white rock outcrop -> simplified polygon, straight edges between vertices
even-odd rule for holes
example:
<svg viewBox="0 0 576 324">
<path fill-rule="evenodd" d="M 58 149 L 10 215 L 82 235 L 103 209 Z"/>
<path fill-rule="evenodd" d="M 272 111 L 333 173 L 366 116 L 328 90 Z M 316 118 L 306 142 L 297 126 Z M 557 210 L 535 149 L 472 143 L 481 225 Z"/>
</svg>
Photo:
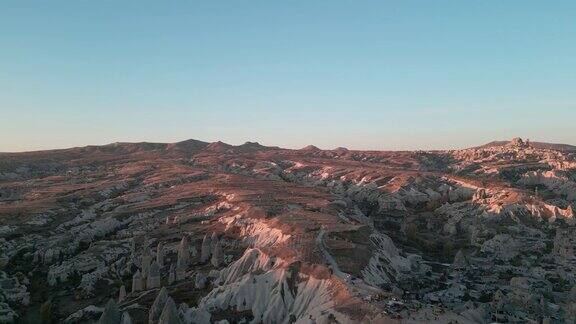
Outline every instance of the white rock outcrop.
<svg viewBox="0 0 576 324">
<path fill-rule="evenodd" d="M 288 323 L 292 320 L 306 322 L 326 322 L 330 318 L 343 322 L 349 321 L 347 317 L 335 311 L 333 296 L 341 287 L 328 279 L 319 279 L 300 273 L 295 269 L 285 268 L 285 264 L 282 260 L 270 257 L 258 249 L 248 249 L 240 259 L 221 271 L 217 280 L 221 286 L 214 289 L 200 301 L 198 308 L 193 308 L 186 311 L 185 317 L 189 318 L 210 310 L 218 309 L 251 310 L 254 316 L 254 323 Z"/>
<path fill-rule="evenodd" d="M 394 244 L 391 238 L 384 234 L 378 233 L 374 233 L 369 237 L 377 248 L 376 252 L 370 259 L 367 266 L 361 271 L 365 281 L 370 284 L 375 286 L 392 283 L 403 280 L 408 280 L 412 277 L 424 273 L 428 270 L 428 266 L 424 265 L 418 258 L 403 257 Z"/>
</svg>

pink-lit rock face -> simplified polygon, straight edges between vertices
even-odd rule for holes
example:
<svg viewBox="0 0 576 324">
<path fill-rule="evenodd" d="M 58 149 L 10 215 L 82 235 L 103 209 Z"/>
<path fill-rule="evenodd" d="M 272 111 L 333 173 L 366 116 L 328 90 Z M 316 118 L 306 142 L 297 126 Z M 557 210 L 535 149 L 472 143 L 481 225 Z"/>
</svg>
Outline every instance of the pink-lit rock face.
<svg viewBox="0 0 576 324">
<path fill-rule="evenodd" d="M 190 140 L 174 144 L 126 143 L 61 150 L 0 155 L 0 321 L 32 321 L 46 311 L 57 322 L 123 322 L 207 323 L 220 321 L 265 323 L 448 322 L 537 321 L 568 322 L 576 316 L 576 271 L 574 210 L 576 202 L 576 148 L 516 139 L 459 151 L 409 152 L 356 151 L 343 148 L 325 151 L 311 145 L 296 151 L 248 143 L 239 146 Z"/>
</svg>

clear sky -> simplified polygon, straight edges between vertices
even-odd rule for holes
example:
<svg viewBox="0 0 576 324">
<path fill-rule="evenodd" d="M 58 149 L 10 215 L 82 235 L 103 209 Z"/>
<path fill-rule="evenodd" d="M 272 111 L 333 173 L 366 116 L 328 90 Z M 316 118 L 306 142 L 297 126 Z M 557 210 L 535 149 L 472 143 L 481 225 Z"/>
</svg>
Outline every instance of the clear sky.
<svg viewBox="0 0 576 324">
<path fill-rule="evenodd" d="M 404 149 L 459 148 L 519 136 L 536 140 L 576 144 L 576 0 L 483 0 L 273 1 L 163 1 L 1 0 L 0 5 L 0 151 L 16 151 L 102 144 L 119 141 L 144 141 L 171 142 L 190 138 L 239 144 L 249 140 L 264 144 L 295 148 L 313 144 L 326 149 L 341 146 L 359 149 Z"/>
</svg>

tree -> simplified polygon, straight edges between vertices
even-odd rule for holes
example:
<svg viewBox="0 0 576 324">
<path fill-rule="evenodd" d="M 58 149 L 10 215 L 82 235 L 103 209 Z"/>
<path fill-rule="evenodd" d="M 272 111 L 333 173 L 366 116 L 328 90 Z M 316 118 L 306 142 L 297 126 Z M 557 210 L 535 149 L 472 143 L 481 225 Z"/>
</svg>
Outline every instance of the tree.
<svg viewBox="0 0 576 324">
<path fill-rule="evenodd" d="M 40 315 L 42 322 L 47 324 L 49 323 L 53 323 L 54 318 L 52 301 L 50 300 L 49 300 L 41 304 L 40 309 Z"/>
<path fill-rule="evenodd" d="M 405 231 L 407 240 L 414 243 L 417 243 L 419 238 L 418 237 L 418 228 L 416 224 L 414 223 L 409 223 L 406 227 Z"/>
<path fill-rule="evenodd" d="M 443 242 L 442 253 L 443 251 L 443 256 L 447 259 L 451 259 L 453 254 L 453 244 L 449 241 L 445 241 L 447 242 Z"/>
</svg>

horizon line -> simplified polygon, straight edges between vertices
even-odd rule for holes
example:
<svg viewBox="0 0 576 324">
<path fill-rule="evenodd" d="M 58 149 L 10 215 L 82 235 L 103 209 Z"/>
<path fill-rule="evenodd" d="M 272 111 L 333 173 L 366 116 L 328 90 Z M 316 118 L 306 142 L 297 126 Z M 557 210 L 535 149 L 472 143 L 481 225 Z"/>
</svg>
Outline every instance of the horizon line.
<svg viewBox="0 0 576 324">
<path fill-rule="evenodd" d="M 118 144 L 162 144 L 167 145 L 180 143 L 188 141 L 196 141 L 208 144 L 219 142 L 225 144 L 230 145 L 235 147 L 250 143 L 258 144 L 270 148 L 275 148 L 287 150 L 300 150 L 310 146 L 315 147 L 323 151 L 332 151 L 341 148 L 351 151 L 361 151 L 368 152 L 372 151 L 391 152 L 422 151 L 446 151 L 461 150 L 480 147 L 486 145 L 494 143 L 510 142 L 511 139 L 506 140 L 498 139 L 475 145 L 455 148 L 411 149 L 380 149 L 376 148 L 360 149 L 341 146 L 330 148 L 323 148 L 314 144 L 309 144 L 299 147 L 289 147 L 266 144 L 263 144 L 257 140 L 246 141 L 239 144 L 233 144 L 218 140 L 203 140 L 192 138 L 177 141 L 118 141 L 101 144 L 90 144 L 75 146 L 56 147 L 50 148 L 28 149 L 13 151 L 0 151 L 0 154 L 10 154 L 27 153 L 42 152 L 67 150 L 90 147 L 100 147 Z M 533 143 L 539 143 L 551 145 L 559 145 L 574 146 L 576 149 L 576 144 L 568 143 L 545 142 L 539 141 L 534 141 L 527 138 L 522 138 L 523 140 L 527 140 Z"/>
</svg>

